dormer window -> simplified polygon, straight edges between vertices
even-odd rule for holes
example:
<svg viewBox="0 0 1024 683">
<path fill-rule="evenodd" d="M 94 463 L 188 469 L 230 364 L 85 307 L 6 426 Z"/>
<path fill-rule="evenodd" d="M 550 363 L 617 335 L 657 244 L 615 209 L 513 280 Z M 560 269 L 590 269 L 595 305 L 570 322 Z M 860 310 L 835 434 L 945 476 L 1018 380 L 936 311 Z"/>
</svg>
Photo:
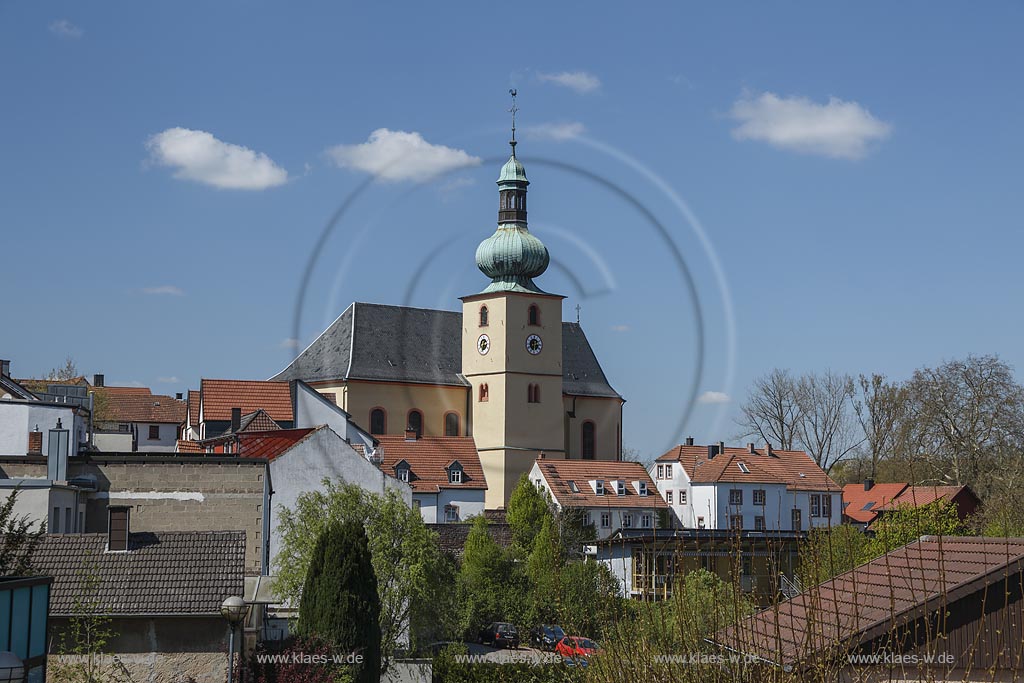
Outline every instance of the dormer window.
<svg viewBox="0 0 1024 683">
<path fill-rule="evenodd" d="M 615 482 L 616 494 L 618 496 L 626 496 L 626 483 L 620 480 Z"/>
<path fill-rule="evenodd" d="M 604 480 L 597 480 L 592 482 L 595 493 L 595 495 L 601 496 L 605 495 Z"/>
<path fill-rule="evenodd" d="M 646 482 L 640 480 L 637 484 L 637 491 L 639 496 L 648 496 L 648 490 Z"/>
<path fill-rule="evenodd" d="M 487 327 L 489 320 L 489 314 L 487 306 L 481 306 L 479 313 L 479 327 Z"/>
<path fill-rule="evenodd" d="M 450 484 L 459 484 L 463 483 L 463 469 L 461 465 L 458 461 L 453 461 L 448 467 L 448 478 Z"/>
<path fill-rule="evenodd" d="M 411 468 L 408 463 L 404 460 L 395 465 L 395 475 L 398 480 L 409 484 Z"/>
</svg>

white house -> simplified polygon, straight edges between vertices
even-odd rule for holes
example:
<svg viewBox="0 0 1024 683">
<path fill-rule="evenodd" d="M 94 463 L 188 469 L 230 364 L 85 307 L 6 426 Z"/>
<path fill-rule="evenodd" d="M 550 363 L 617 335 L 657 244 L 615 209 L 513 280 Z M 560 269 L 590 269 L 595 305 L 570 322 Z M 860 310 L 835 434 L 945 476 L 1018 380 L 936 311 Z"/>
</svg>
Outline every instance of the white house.
<svg viewBox="0 0 1024 683">
<path fill-rule="evenodd" d="M 487 484 L 473 437 L 454 437 L 420 436 L 412 429 L 404 435 L 379 435 L 375 458 L 385 473 L 409 484 L 412 488 L 412 505 L 420 511 L 425 523 L 451 523 L 464 521 L 474 516 L 483 514 Z"/>
<path fill-rule="evenodd" d="M 99 451 L 114 451 L 173 452 L 187 413 L 185 401 L 169 396 L 152 394 L 148 387 L 108 387 L 96 383 L 94 390 L 97 396 L 95 445 Z"/>
<path fill-rule="evenodd" d="M 542 457 L 535 462 L 529 474 L 530 480 L 548 495 L 558 509 L 569 508 L 583 509 L 585 523 L 594 526 L 598 540 L 604 539 L 620 529 L 654 529 L 658 527 L 658 514 L 667 510 L 667 504 L 661 499 L 648 473 L 640 463 L 619 461 L 565 460 Z"/>
<path fill-rule="evenodd" d="M 707 446 L 694 445 L 689 438 L 686 444 L 678 446 L 658 458 L 649 470 L 659 493 L 672 510 L 681 527 L 689 529 L 738 529 L 746 531 L 803 531 L 814 527 L 837 526 L 841 523 L 842 505 L 841 500 L 842 490 L 804 451 L 778 450 L 769 446 L 757 450 L 752 443 L 745 448 L 725 447 L 723 443 Z"/>
</svg>

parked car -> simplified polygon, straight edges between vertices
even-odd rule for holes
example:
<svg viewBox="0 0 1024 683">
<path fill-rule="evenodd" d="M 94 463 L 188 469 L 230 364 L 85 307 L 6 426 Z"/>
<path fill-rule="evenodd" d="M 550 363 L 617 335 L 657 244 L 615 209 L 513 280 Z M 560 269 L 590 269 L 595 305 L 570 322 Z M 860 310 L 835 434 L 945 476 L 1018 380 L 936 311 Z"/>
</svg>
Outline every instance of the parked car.
<svg viewBox="0 0 1024 683">
<path fill-rule="evenodd" d="M 567 635 L 560 626 L 554 625 L 541 625 L 531 630 L 530 635 L 530 642 L 532 646 L 538 649 L 549 651 L 554 651 L 556 644 Z"/>
<path fill-rule="evenodd" d="M 577 636 L 566 636 L 558 642 L 555 649 L 556 653 L 565 658 L 585 658 L 591 655 L 598 653 L 599 649 L 598 644 L 588 638 Z"/>
<path fill-rule="evenodd" d="M 514 649 L 518 647 L 520 640 L 516 628 L 513 624 L 505 622 L 494 622 L 480 631 L 478 639 L 481 644 L 490 644 L 496 647 L 502 646 Z"/>
</svg>

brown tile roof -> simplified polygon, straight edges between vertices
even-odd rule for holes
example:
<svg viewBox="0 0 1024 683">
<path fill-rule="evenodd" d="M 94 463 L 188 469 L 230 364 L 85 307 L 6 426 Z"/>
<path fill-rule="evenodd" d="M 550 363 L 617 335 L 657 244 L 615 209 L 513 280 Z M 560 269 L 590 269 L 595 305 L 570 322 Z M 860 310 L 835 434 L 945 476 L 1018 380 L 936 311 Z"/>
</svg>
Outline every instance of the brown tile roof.
<svg viewBox="0 0 1024 683">
<path fill-rule="evenodd" d="M 909 506 L 918 507 L 930 504 L 940 499 L 950 501 L 967 488 L 966 486 L 909 486 L 896 497 L 888 502 L 882 509 L 891 510 L 900 506 Z"/>
<path fill-rule="evenodd" d="M 905 546 L 821 584 L 716 633 L 711 640 L 732 649 L 785 667 L 835 650 L 844 651 L 888 633 L 892 627 L 905 623 L 966 597 L 981 599 L 984 589 L 1007 577 L 1013 577 L 1018 590 L 1024 562 L 1024 538 L 944 537 L 925 537 Z M 996 608 L 1003 603 L 999 595 L 989 595 L 988 600 L 997 600 Z"/>
<path fill-rule="evenodd" d="M 403 435 L 384 435 L 375 437 L 381 442 L 377 453 L 383 455 L 382 469 L 387 475 L 395 476 L 395 466 L 404 459 L 410 466 L 410 485 L 414 492 L 437 492 L 443 489 L 486 489 L 487 485 L 473 437 L 443 437 L 425 436 L 413 441 L 407 441 Z M 450 484 L 446 467 L 454 460 L 458 460 L 463 469 L 463 484 Z"/>
<path fill-rule="evenodd" d="M 856 522 L 867 524 L 873 521 L 882 507 L 897 496 L 907 488 L 907 483 L 877 483 L 869 490 L 865 492 L 863 484 L 851 484 L 844 485 L 842 494 L 843 508 L 843 515 Z"/>
<path fill-rule="evenodd" d="M 563 507 L 654 508 L 668 508 L 647 471 L 641 463 L 620 461 L 576 460 L 561 460 L 545 458 L 536 461 L 557 503 Z M 617 495 L 609 482 L 615 480 L 626 481 L 626 493 L 622 496 Z M 588 482 L 599 479 L 604 481 L 605 495 L 598 496 Z M 633 485 L 634 481 L 646 481 L 648 493 L 646 497 L 639 495 Z M 574 482 L 578 491 L 573 493 L 570 482 Z"/>
<path fill-rule="evenodd" d="M 457 559 L 462 559 L 465 543 L 473 526 L 472 521 L 460 523 L 429 524 L 425 525 L 437 534 L 439 547 L 442 551 L 451 555 Z M 488 527 L 488 533 L 501 549 L 511 547 L 512 539 L 511 529 L 507 523 L 499 523 L 489 522 Z"/>
<path fill-rule="evenodd" d="M 176 452 L 181 453 L 204 453 L 205 451 L 199 442 L 181 439 L 176 441 Z"/>
<path fill-rule="evenodd" d="M 764 449 L 756 449 L 752 455 L 746 448 L 725 447 L 724 454 L 708 459 L 708 446 L 679 445 L 658 458 L 659 462 L 679 461 L 693 483 L 769 483 L 784 484 L 791 490 L 832 491 L 840 492 L 841 488 L 804 451 L 772 449 L 770 457 Z M 742 462 L 750 473 L 744 473 L 739 466 Z"/>
<path fill-rule="evenodd" d="M 207 421 L 218 421 L 231 420 L 231 408 L 239 407 L 244 415 L 262 408 L 276 421 L 294 421 L 289 383 L 271 381 L 202 379 L 201 386 L 202 418 Z"/>
<path fill-rule="evenodd" d="M 251 458 L 265 458 L 271 461 L 286 452 L 305 439 L 313 432 L 329 428 L 322 426 L 316 429 L 309 428 L 267 431 L 268 432 L 244 432 L 237 435 L 238 441 L 238 453 L 240 457 Z"/>
<path fill-rule="evenodd" d="M 108 387 L 95 390 L 102 393 L 105 399 L 105 404 L 103 409 L 104 421 L 115 422 L 143 422 L 181 424 L 185 420 L 187 408 L 185 403 L 169 396 L 151 394 L 149 390 L 130 387 Z"/>
<path fill-rule="evenodd" d="M 200 392 L 197 390 L 189 390 L 187 394 L 187 399 L 189 423 L 190 425 L 195 426 L 199 424 Z"/>
<path fill-rule="evenodd" d="M 147 532 L 130 534 L 130 552 L 106 552 L 107 534 L 46 534 L 33 557 L 34 571 L 54 577 L 50 606 L 51 616 L 67 616 L 72 614 L 74 601 L 85 594 L 83 584 L 92 572 L 100 581 L 95 596 L 104 615 L 209 615 L 219 617 L 220 603 L 230 595 L 242 595 L 246 538 L 244 531 L 209 531 L 205 532 Z"/>
</svg>

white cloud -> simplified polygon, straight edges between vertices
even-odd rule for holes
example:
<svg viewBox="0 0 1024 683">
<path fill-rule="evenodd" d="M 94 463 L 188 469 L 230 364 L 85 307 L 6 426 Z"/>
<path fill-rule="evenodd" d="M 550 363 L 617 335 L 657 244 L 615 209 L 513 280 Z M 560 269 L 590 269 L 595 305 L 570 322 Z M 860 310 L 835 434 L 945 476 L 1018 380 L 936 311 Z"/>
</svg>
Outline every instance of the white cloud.
<svg viewBox="0 0 1024 683">
<path fill-rule="evenodd" d="M 617 332 L 626 332 L 630 330 L 630 326 L 623 324 L 613 325 L 611 328 L 612 331 Z"/>
<path fill-rule="evenodd" d="M 596 76 L 584 71 L 578 71 L 574 72 L 546 73 L 537 74 L 540 81 L 553 83 L 570 89 L 580 94 L 584 94 L 596 91 L 601 87 L 601 80 Z"/>
<path fill-rule="evenodd" d="M 175 127 L 168 129 L 149 138 L 146 143 L 153 161 L 161 165 L 175 168 L 174 177 L 193 181 L 223 189 L 260 190 L 283 184 L 288 180 L 288 172 L 278 166 L 265 154 L 256 152 L 248 148 L 220 141 L 208 132 Z"/>
<path fill-rule="evenodd" d="M 184 291 L 178 287 L 171 285 L 162 285 L 160 286 L 156 286 L 143 288 L 143 293 L 150 295 L 161 295 L 182 296 L 184 295 Z"/>
<path fill-rule="evenodd" d="M 524 134 L 529 138 L 562 141 L 572 139 L 581 136 L 585 131 L 585 125 L 579 122 L 550 122 L 524 127 Z"/>
<path fill-rule="evenodd" d="M 729 396 L 726 392 L 712 391 L 706 391 L 698 397 L 698 402 L 702 404 L 722 404 L 727 403 L 731 400 Z"/>
<path fill-rule="evenodd" d="M 372 132 L 365 143 L 350 145 L 338 145 L 325 150 L 328 156 L 338 167 L 351 168 L 370 173 L 380 179 L 390 181 L 426 181 L 439 174 L 460 168 L 478 165 L 482 160 L 462 150 L 429 143 L 417 132 L 393 131 L 386 128 L 381 128 Z"/>
<path fill-rule="evenodd" d="M 298 339 L 294 338 L 285 338 L 280 344 L 280 348 L 287 349 L 294 349 L 298 348 L 300 343 Z"/>
<path fill-rule="evenodd" d="M 755 97 L 747 94 L 735 101 L 729 116 L 741 124 L 731 131 L 736 140 L 754 140 L 766 142 L 778 148 L 836 158 L 859 159 L 867 154 L 869 144 L 887 138 L 891 131 L 891 125 L 876 118 L 866 109 L 856 102 L 847 102 L 833 97 L 825 104 L 818 104 L 805 97 L 780 97 L 773 93 L 765 92 Z"/>
<path fill-rule="evenodd" d="M 80 38 L 84 32 L 81 28 L 77 26 L 65 19 L 61 19 L 53 22 L 49 25 L 50 32 L 61 37 L 72 38 Z"/>
<path fill-rule="evenodd" d="M 158 381 L 162 383 L 172 384 L 176 384 L 180 382 L 179 378 L 175 376 L 170 376 L 168 377 L 157 377 Z"/>
</svg>

